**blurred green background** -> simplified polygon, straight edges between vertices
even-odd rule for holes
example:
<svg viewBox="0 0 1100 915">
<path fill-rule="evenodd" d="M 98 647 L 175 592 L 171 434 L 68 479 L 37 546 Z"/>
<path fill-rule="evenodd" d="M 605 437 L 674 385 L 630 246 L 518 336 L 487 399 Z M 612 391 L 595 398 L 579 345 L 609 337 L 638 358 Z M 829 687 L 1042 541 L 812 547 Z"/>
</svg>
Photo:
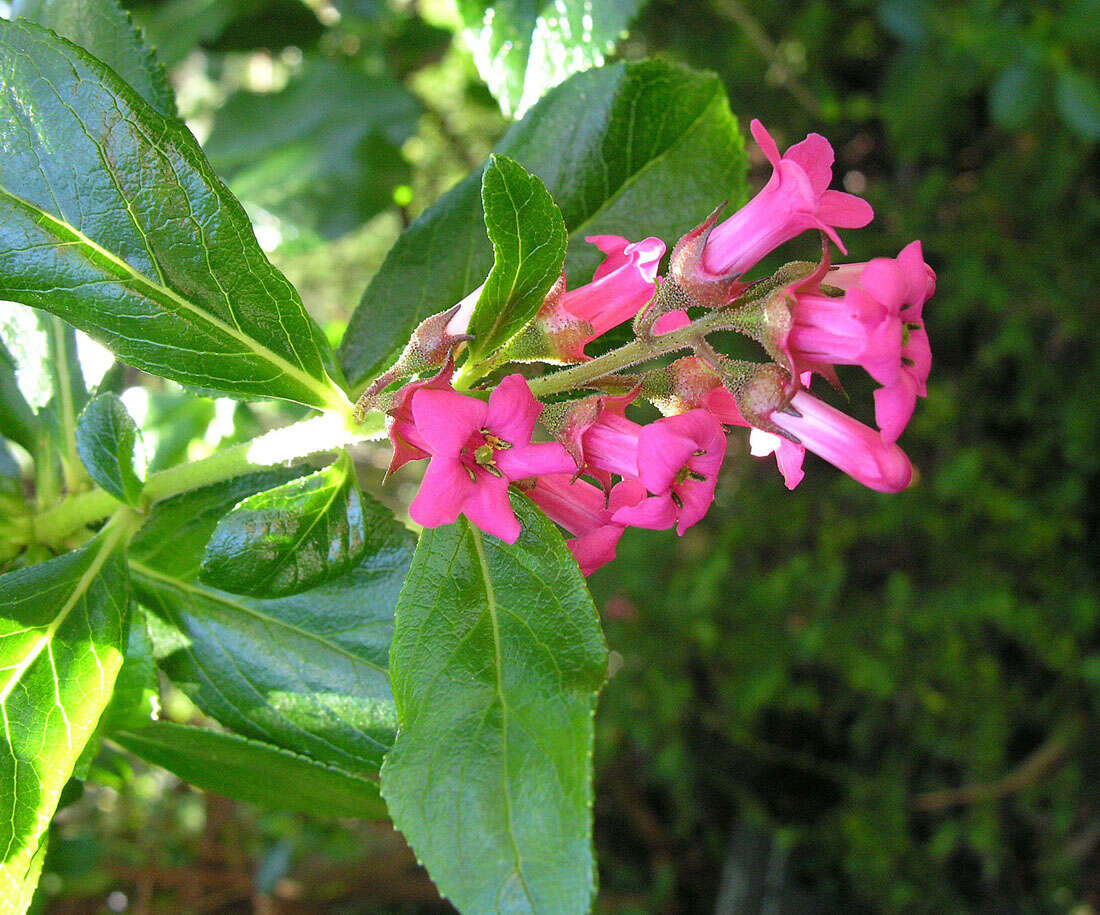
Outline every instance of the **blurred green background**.
<svg viewBox="0 0 1100 915">
<path fill-rule="evenodd" d="M 919 237 L 940 285 L 925 314 L 935 358 L 928 396 L 901 442 L 919 470 L 915 484 L 898 497 L 871 493 L 811 456 L 804 484 L 787 493 L 773 465 L 731 448 L 714 511 L 686 536 L 628 531 L 616 562 L 592 578 L 614 659 L 597 718 L 596 836 L 603 912 L 1092 912 L 1100 909 L 1100 610 L 1096 583 L 1100 559 L 1100 205 L 1096 196 L 1100 110 L 1100 1 L 1001 2 L 655 0 L 643 7 L 617 56 L 661 56 L 719 73 L 742 125 L 760 116 L 785 147 L 815 129 L 837 148 L 836 185 L 867 196 L 877 211 L 871 228 L 846 236 L 854 260 L 892 253 Z M 261 241 L 335 339 L 401 227 L 481 161 L 508 125 L 456 33 L 457 17 L 448 0 L 135 0 L 130 6 L 169 70 L 181 111 L 253 218 Z M 110 748 L 96 762 L 97 781 L 58 814 L 37 905 L 42 912 L 449 912 L 389 827 L 273 814 L 194 790 Z M 171 385 L 130 371 L 128 397 L 162 466 L 287 419 L 283 408 L 197 400 Z M 386 451 L 367 448 L 359 453 L 363 485 L 377 491 Z M 856 414 L 870 419 L 870 385 L 844 374 Z M 379 493 L 393 506 L 408 505 L 411 476 Z M 167 715 L 183 721 L 196 715 L 180 695 L 166 695 Z M 749 179 L 758 188 L 769 172 L 758 154 Z M 806 237 L 785 253 L 809 257 L 816 242 Z"/>
</svg>

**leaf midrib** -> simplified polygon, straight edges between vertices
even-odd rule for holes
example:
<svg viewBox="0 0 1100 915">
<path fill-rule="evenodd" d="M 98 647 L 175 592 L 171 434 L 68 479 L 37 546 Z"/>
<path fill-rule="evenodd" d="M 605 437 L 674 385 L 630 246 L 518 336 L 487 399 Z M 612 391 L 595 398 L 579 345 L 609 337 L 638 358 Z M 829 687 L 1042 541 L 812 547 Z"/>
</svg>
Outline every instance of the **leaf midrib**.
<svg viewBox="0 0 1100 915">
<path fill-rule="evenodd" d="M 74 227 L 0 184 L 0 194 L 38 218 L 36 222 L 62 242 L 66 233 L 114 267 L 121 281 L 143 296 L 156 302 L 168 311 L 177 313 L 181 310 L 238 342 L 246 349 L 278 368 L 281 374 L 288 375 L 319 396 L 322 404 L 334 405 L 338 402 L 333 385 L 318 384 L 317 379 L 234 326 L 181 296 L 169 287 L 153 281 L 136 270 L 127 262 L 97 243 Z"/>
<path fill-rule="evenodd" d="M 514 827 L 508 765 L 508 723 L 509 713 L 503 685 L 503 661 L 495 592 L 488 566 L 481 532 L 467 521 L 467 527 L 471 536 L 486 594 L 486 604 L 490 619 L 494 642 L 496 690 L 501 707 L 501 752 L 502 781 L 508 827 L 507 831 L 515 860 L 515 871 L 528 901 L 534 910 L 535 904 L 523 872 L 523 867 Z"/>
</svg>

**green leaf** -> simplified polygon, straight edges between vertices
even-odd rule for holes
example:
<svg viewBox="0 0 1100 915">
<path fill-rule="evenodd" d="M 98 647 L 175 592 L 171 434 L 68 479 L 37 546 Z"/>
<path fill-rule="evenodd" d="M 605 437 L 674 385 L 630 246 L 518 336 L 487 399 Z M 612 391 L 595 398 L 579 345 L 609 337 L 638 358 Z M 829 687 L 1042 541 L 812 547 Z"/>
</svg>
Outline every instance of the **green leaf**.
<svg viewBox="0 0 1100 915">
<path fill-rule="evenodd" d="M 272 599 L 245 597 L 203 586 L 193 579 L 217 508 L 228 509 L 215 486 L 204 497 L 182 500 L 151 521 L 155 531 L 141 530 L 131 549 L 131 571 L 139 600 L 169 626 L 166 633 L 154 634 L 155 651 L 162 668 L 204 712 L 232 730 L 356 774 L 374 774 L 391 742 L 397 722 L 386 672 L 395 603 L 412 555 L 411 534 L 391 519 L 376 519 L 368 531 L 365 549 L 359 563 L 347 573 L 301 594 Z M 188 519 L 190 509 L 199 509 L 202 519 Z"/>
<path fill-rule="evenodd" d="M 160 711 L 160 692 L 156 664 L 153 654 L 153 647 L 145 622 L 145 614 L 138 612 L 133 617 L 129 630 L 124 662 L 116 678 L 113 695 L 102 721 L 100 731 L 109 734 L 120 728 L 137 729 L 147 726 Z"/>
<path fill-rule="evenodd" d="M 76 426 L 76 447 L 81 460 L 94 482 L 121 501 L 131 505 L 138 505 L 144 484 L 137 470 L 142 457 L 139 451 L 140 434 L 134 421 L 119 398 L 115 394 L 105 393 L 91 400 L 79 416 Z"/>
<path fill-rule="evenodd" d="M 368 531 L 391 521 L 391 512 L 360 492 L 351 458 L 343 451 L 335 463 L 323 470 L 245 499 L 220 521 L 208 545 L 200 576 L 206 584 L 239 594 L 274 598 L 307 590 L 350 570 L 363 554 L 368 542 Z"/>
<path fill-rule="evenodd" d="M 572 74 L 603 65 L 605 57 L 620 39 L 646 0 L 552 0 L 518 3 L 513 0 L 458 0 L 457 8 L 465 26 L 463 35 L 472 52 L 477 69 L 506 115 L 522 116 L 546 91 L 560 83 Z"/>
<path fill-rule="evenodd" d="M 247 397 L 280 397 L 313 406 L 345 408 L 346 399 L 327 374 L 330 356 L 327 343 L 287 280 L 264 258 L 242 208 L 212 172 L 192 136 L 180 122 L 162 117 L 112 72 L 82 50 L 29 23 L 0 21 L 0 81 L 7 89 L 0 102 L 0 268 L 0 296 L 48 310 L 100 340 L 133 366 L 188 384 Z"/>
<path fill-rule="evenodd" d="M 475 339 L 470 344 L 472 359 L 491 354 L 517 333 L 534 317 L 550 288 L 559 277 L 563 266 L 568 238 L 562 215 L 541 181 L 512 160 L 502 156 L 492 156 L 483 177 L 482 196 L 485 224 L 494 252 L 494 263 L 470 320 L 470 331 Z"/>
<path fill-rule="evenodd" d="M 89 52 L 112 69 L 151 106 L 167 117 L 176 117 L 175 99 L 164 72 L 151 50 L 145 46 L 141 32 L 132 22 L 129 13 L 121 8 L 115 0 L 15 0 L 11 12 L 13 18 L 23 17 L 53 31 Z"/>
<path fill-rule="evenodd" d="M 605 674 L 607 652 L 596 611 L 585 584 L 556 527 L 523 496 L 512 500 L 524 530 L 514 547 L 483 534 L 464 520 L 423 533 L 398 605 L 390 672 L 400 725 L 397 741 L 382 767 L 382 794 L 393 818 L 441 890 L 463 912 L 587 912 L 595 887 L 595 869 L 591 841 L 593 711 Z"/>
<path fill-rule="evenodd" d="M 130 542 L 129 557 L 184 581 L 193 581 L 197 579 L 206 545 L 221 518 L 243 499 L 256 493 L 283 484 L 308 472 L 310 468 L 304 465 L 248 474 L 180 494 L 156 503 L 144 524 Z"/>
<path fill-rule="evenodd" d="M 498 143 L 497 152 L 516 160 L 543 181 L 563 215 L 571 243 L 566 263 L 570 289 L 588 281 L 603 256 L 583 239 L 588 234 L 620 234 L 635 241 L 652 234 L 671 242 L 701 221 L 715 205 L 728 197 L 734 207 L 746 197 L 744 144 L 719 79 L 659 61 L 643 61 L 612 66 L 577 75 L 550 93 Z M 399 239 L 364 294 L 343 341 L 341 356 L 347 377 L 357 388 L 391 363 L 418 322 L 460 300 L 482 282 L 493 263 L 493 253 L 481 223 L 480 173 L 467 178 L 422 214 Z"/>
<path fill-rule="evenodd" d="M 122 524 L 111 524 L 84 547 L 41 564 L 0 575 L 0 716 L 3 720 L 4 749 L 0 756 L 0 847 L 5 850 L 0 871 L 0 900 L 18 898 L 65 784 L 110 698 L 115 677 L 122 663 L 128 617 L 129 591 L 120 549 L 125 530 Z"/>
<path fill-rule="evenodd" d="M 0 338 L 0 435 L 17 443 L 32 455 L 37 449 L 37 442 L 41 433 L 40 423 L 21 392 L 17 380 L 17 365 Z"/>
<path fill-rule="evenodd" d="M 369 75 L 347 63 L 316 57 L 306 59 L 302 73 L 278 94 L 238 92 L 219 110 L 205 150 L 214 166 L 244 203 L 258 206 L 299 232 L 313 233 L 333 239 L 359 227 L 373 215 L 393 205 L 393 187 L 409 182 L 410 171 L 398 148 L 415 130 L 420 110 L 416 98 L 388 75 Z"/>
<path fill-rule="evenodd" d="M 162 722 L 137 730 L 112 734 L 112 740 L 149 762 L 167 769 L 186 781 L 202 789 L 272 809 L 294 810 L 321 815 L 378 819 L 386 815 L 377 783 L 323 764 L 272 745 L 233 734 Z"/>
<path fill-rule="evenodd" d="M 1007 129 L 1020 129 L 1025 126 L 1036 110 L 1041 100 L 1043 87 L 1040 70 L 1032 63 L 1018 63 L 1002 71 L 992 85 L 989 94 L 989 104 L 990 112 L 996 122 Z"/>
<path fill-rule="evenodd" d="M 1059 74 L 1055 89 L 1055 100 L 1060 114 L 1067 125 L 1080 136 L 1091 141 L 1100 140 L 1100 86 L 1095 77 L 1072 69 L 1067 69 Z"/>
</svg>

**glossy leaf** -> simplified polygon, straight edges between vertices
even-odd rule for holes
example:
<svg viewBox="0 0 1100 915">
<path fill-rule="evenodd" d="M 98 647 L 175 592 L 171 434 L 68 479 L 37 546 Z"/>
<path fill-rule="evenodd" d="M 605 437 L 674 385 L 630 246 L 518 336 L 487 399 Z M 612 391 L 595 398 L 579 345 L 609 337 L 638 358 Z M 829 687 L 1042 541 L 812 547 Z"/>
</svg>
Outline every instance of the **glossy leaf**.
<svg viewBox="0 0 1100 915">
<path fill-rule="evenodd" d="M 0 845 L 5 851 L 0 868 L 0 900 L 18 898 L 27 881 L 45 831 L 65 785 L 111 696 L 115 677 L 121 665 L 128 618 L 128 585 L 120 552 L 123 530 L 120 525 L 110 525 L 81 549 L 0 577 L 0 714 L 3 720 L 3 749 L 0 755 Z"/>
<path fill-rule="evenodd" d="M 150 724 L 160 711 L 160 687 L 152 645 L 145 622 L 144 614 L 139 611 L 134 614 L 129 630 L 124 662 L 116 678 L 113 696 L 102 721 L 100 730 L 110 733 L 119 728 L 139 729 Z"/>
<path fill-rule="evenodd" d="M 113 733 L 112 740 L 146 761 L 167 769 L 186 781 L 202 789 L 272 809 L 294 810 L 327 816 L 378 818 L 386 814 L 380 798 L 377 782 L 350 774 L 272 745 L 233 734 L 158 721 L 146 728 Z"/>
<path fill-rule="evenodd" d="M 213 173 L 192 136 L 180 122 L 162 117 L 98 60 L 40 28 L 22 20 L 0 23 L 0 81 L 8 88 L 0 102 L 0 276 L 0 296 L 49 310 L 100 340 L 133 366 L 189 384 L 248 397 L 275 396 L 317 407 L 342 406 L 346 400 L 328 376 L 328 344 L 289 283 L 263 256 L 241 207 Z"/>
<path fill-rule="evenodd" d="M 198 577 L 205 548 L 218 522 L 240 501 L 258 492 L 281 485 L 308 472 L 308 464 L 294 467 L 267 470 L 244 475 L 194 490 L 157 502 L 150 512 L 146 521 L 132 539 L 129 550 L 130 557 L 183 581 L 193 581 Z"/>
<path fill-rule="evenodd" d="M 11 12 L 13 18 L 22 17 L 48 28 L 89 52 L 112 69 L 151 106 L 168 118 L 176 115 L 175 99 L 162 67 L 144 42 L 141 32 L 132 22 L 129 13 L 114 0 L 14 0 Z"/>
<path fill-rule="evenodd" d="M 397 722 L 387 676 L 388 649 L 392 633 L 393 609 L 412 556 L 411 535 L 391 518 L 376 520 L 368 531 L 366 546 L 358 564 L 343 575 L 299 594 L 270 600 L 237 595 L 204 586 L 195 580 L 205 541 L 218 516 L 232 506 L 220 486 L 176 500 L 135 537 L 130 554 L 135 589 L 139 599 L 163 624 L 153 631 L 155 652 L 161 667 L 203 711 L 232 730 L 356 774 L 374 774 L 391 742 Z"/>
<path fill-rule="evenodd" d="M 316 57 L 306 59 L 302 73 L 278 94 L 238 92 L 217 112 L 213 130 L 204 147 L 211 161 L 236 195 L 285 222 L 282 235 L 312 233 L 332 239 L 356 228 L 378 212 L 393 205 L 393 188 L 410 180 L 409 168 L 398 147 L 414 133 L 420 111 L 416 98 L 388 75 L 369 75 L 347 63 Z"/>
<path fill-rule="evenodd" d="M 560 276 L 566 252 L 567 234 L 561 214 L 541 181 L 512 160 L 502 156 L 493 156 L 483 176 L 482 197 L 485 224 L 494 252 L 494 263 L 471 318 L 469 329 L 475 339 L 469 343 L 473 359 L 492 353 L 523 328 L 537 312 L 550 288 Z"/>
<path fill-rule="evenodd" d="M 547 91 L 573 74 L 603 64 L 605 57 L 622 37 L 645 0 L 548 0 L 541 2 L 518 3 L 507 0 L 458 0 L 457 7 L 465 26 L 464 37 L 471 49 L 479 72 L 507 115 L 521 115 Z"/>
<path fill-rule="evenodd" d="M 391 522 L 391 512 L 360 492 L 352 462 L 344 451 L 334 464 L 326 469 L 245 499 L 220 521 L 207 547 L 201 574 L 203 582 L 239 594 L 268 597 L 282 596 L 303 591 L 351 570 L 366 549 L 369 530 Z"/>
<path fill-rule="evenodd" d="M 89 402 L 78 418 L 76 426 L 76 449 L 93 482 L 120 500 L 131 505 L 138 505 L 144 484 L 138 470 L 142 460 L 140 453 L 140 433 L 119 397 L 108 393 L 98 396 Z"/>
<path fill-rule="evenodd" d="M 614 65 L 575 76 L 550 93 L 498 143 L 497 152 L 517 161 L 543 181 L 563 215 L 571 243 L 566 263 L 570 289 L 588 281 L 603 255 L 583 240 L 587 234 L 620 234 L 634 241 L 653 234 L 671 243 L 703 219 L 724 198 L 737 205 L 744 197 L 746 160 L 743 141 L 718 78 L 657 61 Z M 483 282 L 493 263 L 493 253 L 482 226 L 481 173 L 470 176 L 423 213 L 399 239 L 362 297 L 342 344 L 341 358 L 349 380 L 357 387 L 389 365 L 419 321 L 460 300 Z"/>
<path fill-rule="evenodd" d="M 596 884 L 591 842 L 593 711 L 605 673 L 607 653 L 595 607 L 579 572 L 555 526 L 521 495 L 513 500 L 524 531 L 513 547 L 480 532 L 465 521 L 423 532 L 399 605 L 390 668 L 400 725 L 398 740 L 382 767 L 382 794 L 393 818 L 441 890 L 461 911 L 565 913 L 587 912 Z"/>
</svg>

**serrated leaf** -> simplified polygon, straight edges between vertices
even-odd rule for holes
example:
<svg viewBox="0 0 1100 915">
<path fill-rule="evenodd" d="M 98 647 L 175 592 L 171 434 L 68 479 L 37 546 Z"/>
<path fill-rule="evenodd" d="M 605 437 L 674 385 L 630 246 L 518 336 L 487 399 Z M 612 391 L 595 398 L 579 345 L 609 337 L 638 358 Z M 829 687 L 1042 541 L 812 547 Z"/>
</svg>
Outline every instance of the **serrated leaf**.
<svg viewBox="0 0 1100 915">
<path fill-rule="evenodd" d="M 121 501 L 131 505 L 137 505 L 142 494 L 143 480 L 138 472 L 141 461 L 139 451 L 140 434 L 134 421 L 119 398 L 115 394 L 104 393 L 91 400 L 81 413 L 76 424 L 76 449 L 92 481 Z"/>
<path fill-rule="evenodd" d="M 512 500 L 524 530 L 513 547 L 482 533 L 465 521 L 423 533 L 398 605 L 390 672 L 400 725 L 397 741 L 382 767 L 382 793 L 396 826 L 402 831 L 444 895 L 463 911 L 574 913 L 587 911 L 596 885 L 591 839 L 593 711 L 605 673 L 607 652 L 595 607 L 579 572 L 555 526 L 522 495 Z"/>
<path fill-rule="evenodd" d="M 159 683 L 152 645 L 142 612 L 137 612 L 131 621 L 128 636 L 124 662 L 116 678 L 111 701 L 103 717 L 100 730 L 109 734 L 116 729 L 126 728 L 135 729 L 147 726 L 160 711 Z"/>
<path fill-rule="evenodd" d="M 345 407 L 346 400 L 328 375 L 330 351 L 321 331 L 306 313 L 296 292 L 262 254 L 243 209 L 213 173 L 192 136 L 180 122 L 162 117 L 100 61 L 39 27 L 21 20 L 0 24 L 0 147 L 6 152 L 0 159 L 0 296 L 49 310 L 102 342 L 133 366 L 188 384 L 247 397 L 279 397 L 317 407 Z"/>
<path fill-rule="evenodd" d="M 301 594 L 272 599 L 244 597 L 201 585 L 194 578 L 216 507 L 229 508 L 215 490 L 207 494 L 203 520 L 188 520 L 189 506 L 198 507 L 201 500 L 183 500 L 150 522 L 156 529 L 146 540 L 143 528 L 131 547 L 131 571 L 139 600 L 169 626 L 156 651 L 161 667 L 203 711 L 232 730 L 356 774 L 375 774 L 397 724 L 387 676 L 388 649 L 392 633 L 393 610 L 412 555 L 411 535 L 392 519 L 378 519 L 368 531 L 366 548 L 357 565 L 343 575 Z M 181 537 L 173 537 L 172 520 L 181 524 Z"/>
<path fill-rule="evenodd" d="M 111 524 L 84 547 L 49 561 L 0 576 L 0 715 L 3 721 L 3 748 L 0 764 L 0 901 L 18 898 L 66 782 L 111 696 L 114 680 L 121 665 L 128 618 L 128 585 L 120 551 L 124 528 Z"/>
<path fill-rule="evenodd" d="M 506 115 L 521 116 L 550 89 L 571 75 L 603 64 L 646 0 L 557 0 L 517 3 L 512 0 L 458 0 L 457 8 L 465 26 L 463 37 L 470 47 L 479 72 Z"/>
<path fill-rule="evenodd" d="M 53 31 L 84 49 L 110 67 L 154 108 L 167 117 L 176 117 L 175 99 L 164 72 L 151 50 L 145 46 L 141 32 L 132 22 L 129 12 L 121 8 L 115 0 L 14 0 L 11 11 L 12 18 L 25 18 Z"/>
<path fill-rule="evenodd" d="M 385 816 L 385 807 L 379 796 L 377 782 L 354 775 L 269 744 L 237 735 L 164 722 L 160 722 L 141 729 L 114 733 L 112 739 L 137 756 L 166 769 L 199 788 L 272 809 L 294 810 L 319 815 L 376 819 Z"/>
<path fill-rule="evenodd" d="M 564 217 L 570 241 L 566 265 L 570 289 L 588 281 L 603 256 L 583 239 L 588 234 L 619 234 L 635 240 L 654 234 L 670 243 L 700 222 L 723 198 L 738 206 L 746 195 L 744 144 L 719 79 L 655 60 L 614 65 L 575 76 L 549 94 L 503 137 L 496 151 L 515 160 L 542 180 Z M 349 381 L 357 388 L 390 364 L 421 320 L 461 300 L 483 281 L 493 262 L 492 250 L 481 225 L 480 172 L 467 178 L 422 214 L 399 239 L 365 292 L 341 346 L 341 358 Z"/>
<path fill-rule="evenodd" d="M 305 61 L 302 73 L 278 94 L 238 92 L 217 112 L 213 130 L 205 145 L 207 155 L 231 188 L 247 204 L 259 206 L 300 232 L 314 233 L 323 238 L 336 238 L 360 226 L 376 213 L 393 205 L 393 187 L 409 181 L 409 168 L 398 147 L 413 134 L 421 110 L 414 96 L 388 75 L 369 75 L 347 63 L 313 56 Z"/>
<path fill-rule="evenodd" d="M 368 545 L 368 531 L 392 521 L 392 513 L 360 491 L 351 459 L 344 451 L 334 464 L 321 471 L 245 499 L 220 521 L 208 543 L 200 577 L 206 584 L 235 593 L 263 597 L 276 597 L 302 592 L 347 572 L 356 564 Z"/>
<path fill-rule="evenodd" d="M 483 176 L 482 197 L 485 226 L 494 251 L 494 263 L 470 320 L 469 330 L 475 339 L 469 343 L 472 358 L 480 358 L 495 351 L 523 328 L 537 312 L 550 288 L 559 277 L 564 262 L 568 237 L 561 213 L 540 180 L 511 159 L 493 155 Z"/>
</svg>

